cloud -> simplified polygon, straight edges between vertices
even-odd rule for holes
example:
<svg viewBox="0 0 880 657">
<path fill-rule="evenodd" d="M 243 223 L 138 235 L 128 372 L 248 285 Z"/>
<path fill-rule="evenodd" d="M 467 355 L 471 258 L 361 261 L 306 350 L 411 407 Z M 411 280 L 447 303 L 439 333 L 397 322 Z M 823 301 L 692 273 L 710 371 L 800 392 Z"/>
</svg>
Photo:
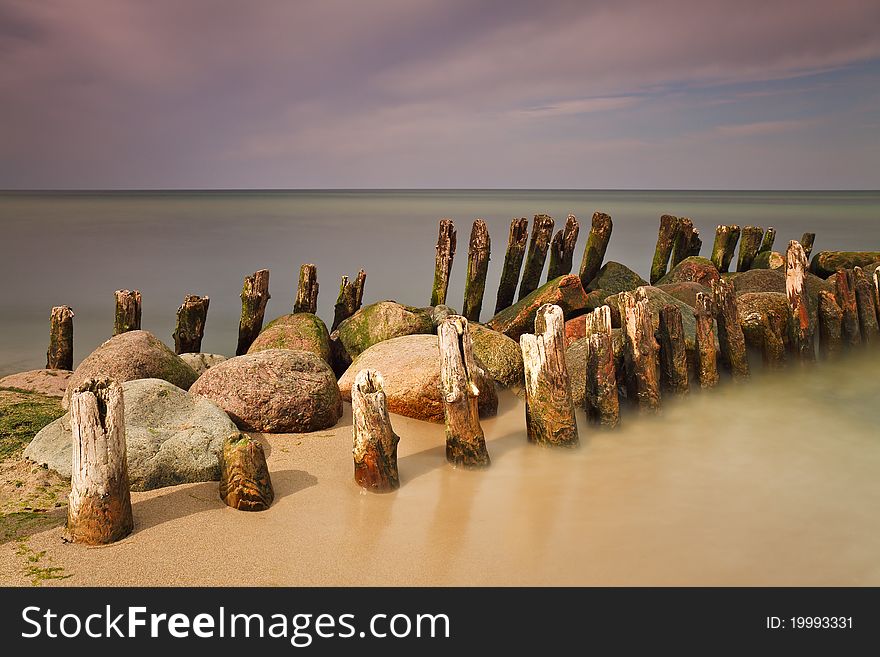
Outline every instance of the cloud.
<svg viewBox="0 0 880 657">
<path fill-rule="evenodd" d="M 716 130 L 719 134 L 727 136 L 744 137 L 763 136 L 805 129 L 816 124 L 816 120 L 782 120 L 780 121 L 769 121 L 734 124 L 730 124 L 717 126 Z"/>
</svg>

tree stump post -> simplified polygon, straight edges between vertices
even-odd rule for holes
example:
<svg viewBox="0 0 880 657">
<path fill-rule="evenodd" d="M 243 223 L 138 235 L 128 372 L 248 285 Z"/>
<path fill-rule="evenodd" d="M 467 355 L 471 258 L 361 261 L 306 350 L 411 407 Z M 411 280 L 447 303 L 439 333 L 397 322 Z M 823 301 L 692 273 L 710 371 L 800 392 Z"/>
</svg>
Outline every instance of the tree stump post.
<svg viewBox="0 0 880 657">
<path fill-rule="evenodd" d="M 125 289 L 115 291 L 115 310 L 114 335 L 134 330 L 140 330 L 141 326 L 141 293 L 136 290 L 132 291 Z"/>
<path fill-rule="evenodd" d="M 685 395 L 689 392 L 688 365 L 683 323 L 681 311 L 676 305 L 667 305 L 660 309 L 658 334 L 660 365 L 661 384 L 663 388 L 677 395 Z"/>
<path fill-rule="evenodd" d="M 338 326 L 346 319 L 351 316 L 361 307 L 366 276 L 365 270 L 361 269 L 355 279 L 351 283 L 346 275 L 342 275 L 339 294 L 334 309 L 334 318 L 331 331 L 335 331 Z"/>
<path fill-rule="evenodd" d="M 695 316 L 696 330 L 695 338 L 697 355 L 697 367 L 698 377 L 701 388 L 710 388 L 717 385 L 719 378 L 717 366 L 717 358 L 715 332 L 713 322 L 715 313 L 713 300 L 706 294 L 699 292 L 696 296 L 696 308 L 694 312 Z"/>
<path fill-rule="evenodd" d="M 587 316 L 587 332 L 589 347 L 587 358 L 585 408 L 589 422 L 608 429 L 616 427 L 619 422 L 619 401 L 611 329 L 610 307 L 605 304 Z"/>
<path fill-rule="evenodd" d="M 262 444 L 244 433 L 235 433 L 225 440 L 220 458 L 221 476 L 219 486 L 219 494 L 222 501 L 228 506 L 241 511 L 263 511 L 270 507 L 274 499 L 274 492 Z"/>
<path fill-rule="evenodd" d="M 262 269 L 245 278 L 241 294 L 242 308 L 240 320 L 238 343 L 235 355 L 241 355 L 245 354 L 262 329 L 263 322 L 266 305 L 270 297 L 268 288 L 269 284 L 269 269 Z"/>
<path fill-rule="evenodd" d="M 179 354 L 188 353 L 201 353 L 201 347 L 209 304 L 209 296 L 186 295 L 184 301 L 177 311 L 176 329 L 172 335 L 175 345 L 175 353 Z"/>
<path fill-rule="evenodd" d="M 763 228 L 755 226 L 744 226 L 741 231 L 741 235 L 737 268 L 738 272 L 748 271 L 752 266 L 753 261 L 761 246 L 763 235 Z"/>
<path fill-rule="evenodd" d="M 317 303 L 319 288 L 316 265 L 312 264 L 302 264 L 299 275 L 297 293 L 293 311 L 295 313 L 306 313 L 317 314 Z"/>
<path fill-rule="evenodd" d="M 717 225 L 716 232 L 711 256 L 711 260 L 720 273 L 728 272 L 730 263 L 733 257 L 740 234 L 740 229 L 738 225 Z"/>
<path fill-rule="evenodd" d="M 687 254 L 689 256 L 699 256 L 701 252 L 702 246 L 702 240 L 698 229 L 694 228 L 693 227 L 693 231 L 690 243 L 690 248 Z"/>
<path fill-rule="evenodd" d="M 613 224 L 611 216 L 597 210 L 592 216 L 591 227 L 579 272 L 580 279 L 584 288 L 596 277 L 601 268 L 612 232 Z"/>
<path fill-rule="evenodd" d="M 851 347 L 860 345 L 862 341 L 857 304 L 854 287 L 854 276 L 852 270 L 838 270 L 834 276 L 834 285 L 836 300 L 843 314 L 842 327 L 843 343 Z"/>
<path fill-rule="evenodd" d="M 749 376 L 749 367 L 744 336 L 739 320 L 735 291 L 733 285 L 729 280 L 723 278 L 711 283 L 714 307 L 716 311 L 716 321 L 718 329 L 718 337 L 722 361 L 731 372 L 735 380 Z"/>
<path fill-rule="evenodd" d="M 435 258 L 435 272 L 430 305 L 434 306 L 445 304 L 449 280 L 456 248 L 456 232 L 453 221 L 449 218 L 440 220 L 438 239 Z"/>
<path fill-rule="evenodd" d="M 479 322 L 481 312 L 490 257 L 491 243 L 488 229 L 483 219 L 476 219 L 473 223 L 470 237 L 463 307 L 463 315 L 470 321 Z"/>
<path fill-rule="evenodd" d="M 523 356 L 525 377 L 527 435 L 530 442 L 543 446 L 576 447 L 579 443 L 574 407 L 565 359 L 564 317 L 561 307 L 545 303 L 537 311 L 535 322 L 535 333 L 520 335 L 520 344 Z"/>
<path fill-rule="evenodd" d="M 73 321 L 74 313 L 68 305 L 52 307 L 50 315 L 50 340 L 47 352 L 47 360 L 46 369 L 67 370 L 73 370 Z"/>
<path fill-rule="evenodd" d="M 826 290 L 820 290 L 818 298 L 819 338 L 819 351 L 822 356 L 827 359 L 833 358 L 840 353 L 842 345 L 841 338 L 842 332 L 843 312 L 837 302 L 833 293 Z"/>
<path fill-rule="evenodd" d="M 570 273 L 573 265 L 573 255 L 579 233 L 579 223 L 575 215 L 569 214 L 564 227 L 555 233 L 550 246 L 550 257 L 547 280 L 552 280 L 560 276 Z"/>
<path fill-rule="evenodd" d="M 875 289 L 872 281 L 861 267 L 854 267 L 853 272 L 854 288 L 856 299 L 859 321 L 859 327 L 864 345 L 874 345 L 880 336 L 880 326 L 878 326 L 877 311 L 875 304 Z"/>
<path fill-rule="evenodd" d="M 662 215 L 660 219 L 660 224 L 658 232 L 658 238 L 656 244 L 650 272 L 650 281 L 651 285 L 656 284 L 666 273 L 680 221 L 678 217 L 670 215 Z"/>
<path fill-rule="evenodd" d="M 775 241 L 776 231 L 774 227 L 768 227 L 764 235 L 757 253 L 771 252 Z"/>
<path fill-rule="evenodd" d="M 388 412 L 383 380 L 379 372 L 365 368 L 358 373 L 352 387 L 354 477 L 357 484 L 368 491 L 380 493 L 396 490 L 400 485 L 397 460 L 397 446 L 400 438 L 393 431 Z"/>
<path fill-rule="evenodd" d="M 625 347 L 624 352 L 627 377 L 627 389 L 629 398 L 636 401 L 642 412 L 657 412 L 660 407 L 660 392 L 658 347 L 654 334 L 652 318 L 644 288 L 638 288 L 634 291 L 623 293 L 623 326 L 625 338 Z"/>
<path fill-rule="evenodd" d="M 676 232 L 673 243 L 673 247 L 671 252 L 670 269 L 673 268 L 690 255 L 695 230 L 691 219 L 686 217 L 681 217 L 678 221 Z"/>
<path fill-rule="evenodd" d="M 478 404 L 479 388 L 475 382 L 481 378 L 477 372 L 479 368 L 473 357 L 472 344 L 467 321 L 463 316 L 449 315 L 438 326 L 441 383 L 444 401 L 444 410 L 446 434 L 446 458 L 453 465 L 471 469 L 489 466 L 490 460 L 479 419 Z"/>
<path fill-rule="evenodd" d="M 805 232 L 801 238 L 800 243 L 802 245 L 804 252 L 806 258 L 809 259 L 813 249 L 814 241 L 816 236 L 815 233 Z"/>
<path fill-rule="evenodd" d="M 814 328 L 810 320 L 808 301 L 805 288 L 805 275 L 808 264 L 803 247 L 799 242 L 791 240 L 786 253 L 786 287 L 792 331 L 792 344 L 795 352 L 802 361 L 815 361 L 814 334 Z"/>
<path fill-rule="evenodd" d="M 124 409 L 122 388 L 117 382 L 107 378 L 87 379 L 73 391 L 70 402 L 70 424 L 72 432 L 72 468 L 67 527 L 74 541 L 94 545 L 111 543 L 126 537 L 133 530 L 133 520 L 129 484 L 124 422 Z"/>
<path fill-rule="evenodd" d="M 534 216 L 532 234 L 519 288 L 518 301 L 524 298 L 538 287 L 549 247 L 555 221 L 547 215 L 540 214 Z"/>
<path fill-rule="evenodd" d="M 516 292 L 528 237 L 528 220 L 524 218 L 514 218 L 511 222 L 508 242 L 504 260 L 501 278 L 497 294 L 495 310 L 495 315 L 512 305 Z"/>
</svg>

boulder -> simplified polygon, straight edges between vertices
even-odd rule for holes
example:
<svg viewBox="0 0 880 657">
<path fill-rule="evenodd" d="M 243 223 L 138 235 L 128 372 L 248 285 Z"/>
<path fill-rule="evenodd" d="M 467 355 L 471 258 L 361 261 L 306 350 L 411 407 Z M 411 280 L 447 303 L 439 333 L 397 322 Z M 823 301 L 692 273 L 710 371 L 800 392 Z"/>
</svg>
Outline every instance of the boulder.
<svg viewBox="0 0 880 657">
<path fill-rule="evenodd" d="M 474 322 L 470 322 L 468 326 L 471 334 L 474 355 L 482 364 L 487 374 L 497 383 L 504 387 L 523 385 L 524 370 L 521 350 L 518 343 L 505 335 Z"/>
<path fill-rule="evenodd" d="M 668 273 L 658 281 L 657 288 L 661 285 L 688 282 L 694 282 L 709 287 L 712 281 L 716 281 L 720 279 L 719 273 L 716 267 L 709 259 L 698 256 L 690 256 L 680 262 Z"/>
<path fill-rule="evenodd" d="M 0 379 L 0 388 L 14 388 L 30 392 L 34 392 L 54 397 L 63 397 L 67 387 L 72 372 L 68 370 L 38 369 L 9 375 Z"/>
<path fill-rule="evenodd" d="M 249 354 L 271 349 L 297 350 L 311 352 L 323 359 L 327 363 L 331 363 L 331 354 L 328 330 L 323 321 L 312 313 L 294 313 L 279 317 L 265 326 L 248 350 Z"/>
<path fill-rule="evenodd" d="M 565 342 L 566 348 L 578 340 L 585 337 L 586 333 L 586 321 L 587 315 L 581 315 L 566 321 L 564 325 L 565 335 Z"/>
<path fill-rule="evenodd" d="M 576 408 L 583 408 L 586 391 L 586 361 L 589 350 L 589 342 L 585 337 L 572 342 L 566 349 L 565 357 L 572 395 Z M 624 337 L 621 329 L 612 329 L 612 343 L 615 361 L 615 368 L 618 373 L 623 372 L 624 346 Z"/>
<path fill-rule="evenodd" d="M 694 309 L 686 303 L 668 294 L 659 288 L 651 286 L 642 286 L 647 296 L 649 308 L 652 314 L 653 325 L 655 332 L 659 327 L 659 312 L 666 305 L 676 305 L 681 311 L 687 351 L 693 352 L 695 348 L 695 341 L 696 323 L 694 315 Z M 611 308 L 612 324 L 617 327 L 621 327 L 622 299 L 622 293 L 608 298 L 607 302 Z"/>
<path fill-rule="evenodd" d="M 696 308 L 696 295 L 701 292 L 711 297 L 711 289 L 696 282 L 687 281 L 683 282 L 659 285 L 657 287 L 671 296 L 685 303 L 693 308 Z"/>
<path fill-rule="evenodd" d="M 196 372 L 168 347 L 148 331 L 136 330 L 119 334 L 106 341 L 82 361 L 70 377 L 62 403 L 64 408 L 68 408 L 71 391 L 88 379 L 102 376 L 109 377 L 120 383 L 137 379 L 156 378 L 165 380 L 184 390 L 189 389 L 197 377 Z"/>
<path fill-rule="evenodd" d="M 394 338 L 377 344 L 364 351 L 345 372 L 338 382 L 343 399 L 350 401 L 352 384 L 358 372 L 367 368 L 378 370 L 383 375 L 388 411 L 416 419 L 440 423 L 444 422 L 444 411 L 440 378 L 439 345 L 437 337 L 432 335 L 411 335 Z M 493 416 L 497 411 L 498 398 L 492 380 L 487 376 L 482 383 L 476 383 L 480 389 L 478 400 L 481 417 Z"/>
<path fill-rule="evenodd" d="M 516 341 L 523 333 L 534 332 L 534 322 L 538 308 L 546 303 L 559 305 L 566 315 L 585 308 L 587 303 L 587 296 L 577 275 L 567 274 L 547 282 L 515 304 L 501 311 L 487 323 L 488 328 L 503 333 Z"/>
<path fill-rule="evenodd" d="M 613 261 L 609 261 L 603 265 L 596 277 L 588 284 L 586 289 L 589 299 L 587 307 L 593 309 L 604 304 L 607 297 L 621 292 L 630 291 L 648 283 L 635 272 L 624 265 Z"/>
<path fill-rule="evenodd" d="M 334 355 L 335 359 L 346 365 L 351 363 L 358 355 L 375 344 L 397 337 L 415 334 L 430 334 L 434 332 L 435 326 L 431 316 L 435 313 L 433 308 L 418 308 L 404 305 L 391 301 L 381 301 L 363 307 L 339 325 L 332 337 L 337 344 Z"/>
<path fill-rule="evenodd" d="M 299 433 L 326 429 L 336 424 L 342 414 L 342 404 L 334 374 L 326 362 L 311 352 L 275 349 L 270 349 L 228 359 L 204 372 L 192 386 L 191 393 L 207 398 L 226 412 L 241 429 L 248 431 L 275 433 Z"/>
<path fill-rule="evenodd" d="M 786 293 L 785 281 L 786 275 L 784 270 L 753 269 L 746 272 L 738 273 L 730 277 L 737 295 L 749 292 L 777 292 Z M 807 294 L 809 308 L 812 320 L 817 322 L 818 312 L 818 293 L 822 290 L 833 291 L 833 286 L 829 281 L 822 279 L 812 273 L 806 272 L 804 282 Z"/>
<path fill-rule="evenodd" d="M 763 339 L 764 327 L 768 321 L 778 335 L 782 335 L 784 345 L 789 343 L 788 329 L 789 311 L 786 293 L 774 292 L 747 292 L 737 295 L 737 306 L 740 323 L 742 327 L 747 345 L 759 350 L 763 348 Z"/>
<path fill-rule="evenodd" d="M 191 367 L 193 368 L 197 375 L 201 375 L 206 370 L 226 360 L 228 357 L 219 354 L 201 353 L 186 353 L 180 355 L 181 359 Z"/>
<path fill-rule="evenodd" d="M 786 267 L 785 257 L 781 253 L 774 251 L 765 251 L 757 254 L 752 263 L 751 269 L 772 269 L 770 270 L 783 269 Z"/>
<path fill-rule="evenodd" d="M 857 266 L 865 268 L 873 263 L 880 261 L 880 251 L 869 252 L 821 251 L 813 256 L 810 266 L 810 272 L 824 279 L 842 269 L 851 269 Z"/>
<path fill-rule="evenodd" d="M 210 401 L 194 396 L 164 380 L 151 378 L 123 382 L 124 416 L 129 477 L 132 490 L 141 491 L 185 483 L 219 480 L 219 452 L 226 437 L 239 431 L 227 415 Z M 72 437 L 69 413 L 41 429 L 25 450 L 24 456 L 38 464 L 45 465 L 65 477 L 71 477 Z"/>
</svg>

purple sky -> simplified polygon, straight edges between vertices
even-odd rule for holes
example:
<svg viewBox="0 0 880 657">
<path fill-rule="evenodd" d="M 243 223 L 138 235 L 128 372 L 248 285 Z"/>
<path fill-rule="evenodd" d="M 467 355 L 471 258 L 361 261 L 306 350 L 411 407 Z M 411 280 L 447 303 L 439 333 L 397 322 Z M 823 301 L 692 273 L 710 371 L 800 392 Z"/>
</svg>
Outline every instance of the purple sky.
<svg viewBox="0 0 880 657">
<path fill-rule="evenodd" d="M 335 1 L 111 0 L 0 0 L 0 188 L 396 188 L 400 187 L 651 188 L 879 188 L 880 175 L 880 3 L 876 0 L 666 0 L 541 2 L 432 0 Z"/>
</svg>

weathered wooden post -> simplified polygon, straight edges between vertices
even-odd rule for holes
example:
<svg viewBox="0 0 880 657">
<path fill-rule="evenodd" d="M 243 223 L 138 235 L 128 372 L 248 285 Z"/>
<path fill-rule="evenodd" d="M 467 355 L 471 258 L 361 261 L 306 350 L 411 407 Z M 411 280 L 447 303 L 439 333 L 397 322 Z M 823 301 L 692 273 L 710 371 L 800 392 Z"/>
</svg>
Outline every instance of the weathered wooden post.
<svg viewBox="0 0 880 657">
<path fill-rule="evenodd" d="M 874 289 L 875 308 L 876 308 L 878 316 L 878 321 L 880 321 L 880 266 L 875 268 L 872 276 Z"/>
<path fill-rule="evenodd" d="M 124 423 L 124 408 L 122 388 L 116 381 L 107 378 L 87 379 L 73 391 L 70 402 L 70 423 L 72 434 L 72 464 L 67 527 L 74 541 L 95 545 L 115 542 L 127 536 L 133 529 Z"/>
<path fill-rule="evenodd" d="M 244 433 L 235 433 L 225 440 L 220 458 L 221 476 L 219 486 L 220 499 L 227 505 L 238 510 L 247 511 L 261 511 L 269 508 L 274 500 L 274 492 L 262 444 Z"/>
<path fill-rule="evenodd" d="M 663 277 L 667 271 L 667 267 L 672 251 L 680 220 L 678 217 L 670 215 L 662 215 L 660 219 L 660 224 L 658 232 L 658 237 L 652 262 L 650 273 L 650 283 L 653 285 Z"/>
<path fill-rule="evenodd" d="M 763 317 L 762 336 L 762 361 L 765 367 L 770 368 L 781 368 L 785 363 L 786 358 L 785 347 L 785 336 L 788 331 L 789 324 L 788 317 L 785 318 L 784 324 L 773 317 L 769 316 Z"/>
<path fill-rule="evenodd" d="M 596 277 L 601 268 L 612 232 L 613 224 L 611 216 L 602 212 L 597 211 L 592 215 L 591 227 L 580 268 L 579 275 L 584 289 Z"/>
<path fill-rule="evenodd" d="M 718 337 L 722 361 L 729 369 L 735 379 L 749 376 L 749 367 L 744 336 L 739 320 L 735 291 L 733 285 L 729 280 L 723 278 L 717 281 L 712 281 L 713 304 L 716 312 L 716 321 L 718 329 Z"/>
<path fill-rule="evenodd" d="M 319 290 L 316 265 L 312 264 L 302 264 L 299 275 L 297 293 L 293 311 L 295 313 L 306 313 L 317 314 L 317 301 Z"/>
<path fill-rule="evenodd" d="M 483 219 L 476 219 L 473 224 L 469 244 L 468 260 L 464 294 L 463 315 L 470 321 L 479 322 L 485 288 L 486 279 L 490 257 L 491 243 L 488 229 Z"/>
<path fill-rule="evenodd" d="M 683 260 L 690 255 L 695 230 L 691 219 L 686 217 L 679 218 L 671 252 L 670 269 L 673 268 Z"/>
<path fill-rule="evenodd" d="M 605 305 L 593 311 L 587 321 L 587 331 L 589 346 L 587 357 L 585 407 L 588 419 L 592 423 L 610 429 L 616 427 L 619 422 L 619 402 L 612 340 L 610 307 Z"/>
<path fill-rule="evenodd" d="M 683 324 L 681 311 L 677 306 L 669 304 L 660 309 L 658 334 L 661 383 L 664 389 L 678 395 L 684 395 L 689 392 L 688 371 L 688 366 Z"/>
<path fill-rule="evenodd" d="M 701 252 L 702 246 L 702 240 L 698 229 L 693 227 L 693 231 L 690 243 L 690 248 L 687 255 L 690 256 L 699 256 Z"/>
<path fill-rule="evenodd" d="M 136 290 L 132 291 L 125 289 L 115 291 L 115 310 L 114 335 L 134 330 L 140 330 L 141 326 L 141 293 Z"/>
<path fill-rule="evenodd" d="M 816 236 L 815 233 L 805 232 L 801 238 L 800 243 L 803 247 L 806 258 L 809 259 L 813 248 L 814 242 Z"/>
<path fill-rule="evenodd" d="M 733 257 L 740 234 L 740 229 L 738 225 L 717 225 L 716 232 L 711 256 L 711 260 L 718 270 L 723 273 L 728 271 L 730 263 Z"/>
<path fill-rule="evenodd" d="M 177 311 L 177 318 L 175 331 L 172 335 L 175 345 L 175 353 L 179 354 L 188 353 L 197 353 L 201 352 L 201 347 L 209 304 L 209 296 L 186 295 L 184 301 Z"/>
<path fill-rule="evenodd" d="M 808 301 L 805 288 L 805 275 L 808 263 L 803 246 L 799 242 L 791 240 L 786 253 L 786 290 L 793 334 L 792 344 L 795 352 L 802 361 L 815 361 L 814 334 L 814 328 L 810 320 Z"/>
<path fill-rule="evenodd" d="M 518 283 L 528 237 L 528 220 L 524 218 L 514 218 L 511 222 L 508 242 L 500 281 L 496 299 L 495 314 L 507 308 L 513 303 Z"/>
<path fill-rule="evenodd" d="M 389 418 L 383 380 L 379 372 L 365 368 L 358 373 L 352 386 L 354 478 L 358 485 L 371 492 L 388 492 L 398 489 L 400 485 L 397 460 L 397 446 L 400 439 L 394 432 Z"/>
<path fill-rule="evenodd" d="M 73 321 L 74 313 L 68 305 L 52 307 L 50 315 L 50 341 L 47 353 L 47 360 L 46 369 L 67 370 L 73 370 Z"/>
<path fill-rule="evenodd" d="M 489 467 L 490 460 L 479 419 L 478 404 L 479 389 L 475 381 L 486 378 L 477 376 L 478 366 L 473 358 L 472 343 L 467 321 L 463 316 L 449 315 L 438 325 L 441 382 L 443 395 L 446 433 L 446 457 L 451 464 L 468 468 Z"/>
<path fill-rule="evenodd" d="M 351 283 L 346 275 L 342 275 L 339 294 L 335 305 L 333 322 L 331 332 L 337 328 L 341 322 L 351 316 L 361 307 L 366 276 L 365 270 L 361 269 L 355 279 Z"/>
<path fill-rule="evenodd" d="M 440 219 L 438 239 L 435 258 L 435 272 L 430 305 L 435 306 L 446 303 L 447 290 L 456 247 L 456 232 L 453 221 L 448 219 Z"/>
<path fill-rule="evenodd" d="M 854 290 L 856 299 L 859 321 L 859 326 L 863 342 L 867 345 L 875 344 L 880 336 L 880 326 L 878 326 L 877 311 L 875 304 L 875 289 L 872 281 L 860 266 L 853 269 Z"/>
<path fill-rule="evenodd" d="M 821 290 L 818 297 L 819 341 L 819 352 L 825 358 L 831 358 L 837 356 L 841 350 L 842 345 L 841 340 L 842 331 L 843 313 L 833 293 L 827 290 Z"/>
<path fill-rule="evenodd" d="M 266 305 L 270 297 L 268 288 L 269 284 L 269 269 L 262 269 L 249 276 L 245 277 L 241 294 L 242 308 L 240 320 L 238 343 L 235 355 L 241 355 L 245 354 L 262 329 L 263 322 Z"/>
<path fill-rule="evenodd" d="M 576 447 L 579 443 L 574 407 L 565 359 L 564 318 L 561 307 L 545 303 L 538 309 L 535 320 L 535 334 L 523 334 L 520 339 L 525 375 L 527 436 L 529 441 L 544 446 Z"/>
<path fill-rule="evenodd" d="M 541 214 L 534 216 L 532 234 L 519 288 L 518 301 L 524 298 L 538 287 L 545 262 L 554 226 L 554 220 L 547 215 Z"/>
<path fill-rule="evenodd" d="M 623 293 L 623 326 L 625 338 L 625 347 L 624 351 L 627 377 L 627 388 L 629 398 L 638 402 L 640 410 L 650 412 L 658 412 L 660 405 L 660 390 L 658 352 L 658 347 L 654 334 L 652 318 L 647 297 L 643 288 L 638 288 L 634 291 Z"/>
<path fill-rule="evenodd" d="M 696 296 L 697 302 L 695 312 L 696 331 L 695 338 L 697 357 L 697 366 L 698 376 L 701 388 L 709 388 L 717 385 L 719 378 L 717 366 L 716 338 L 713 322 L 715 313 L 713 300 L 707 295 L 699 291 Z"/>
<path fill-rule="evenodd" d="M 838 270 L 834 276 L 834 289 L 837 302 L 843 314 L 842 327 L 843 343 L 849 346 L 853 347 L 861 344 L 862 340 L 856 298 L 854 288 L 854 276 L 852 270 Z"/>
<path fill-rule="evenodd" d="M 744 226 L 741 231 L 741 237 L 739 249 L 739 256 L 737 266 L 737 271 L 740 272 L 748 271 L 751 267 L 755 257 L 761 247 L 763 235 L 763 228 L 756 226 Z"/>
<path fill-rule="evenodd" d="M 555 234 L 550 245 L 550 257 L 547 280 L 549 281 L 571 272 L 573 261 L 573 255 L 579 233 L 579 223 L 575 215 L 569 214 L 564 227 Z"/>
<path fill-rule="evenodd" d="M 775 241 L 776 231 L 774 227 L 768 227 L 764 235 L 757 253 L 771 252 Z"/>
</svg>

